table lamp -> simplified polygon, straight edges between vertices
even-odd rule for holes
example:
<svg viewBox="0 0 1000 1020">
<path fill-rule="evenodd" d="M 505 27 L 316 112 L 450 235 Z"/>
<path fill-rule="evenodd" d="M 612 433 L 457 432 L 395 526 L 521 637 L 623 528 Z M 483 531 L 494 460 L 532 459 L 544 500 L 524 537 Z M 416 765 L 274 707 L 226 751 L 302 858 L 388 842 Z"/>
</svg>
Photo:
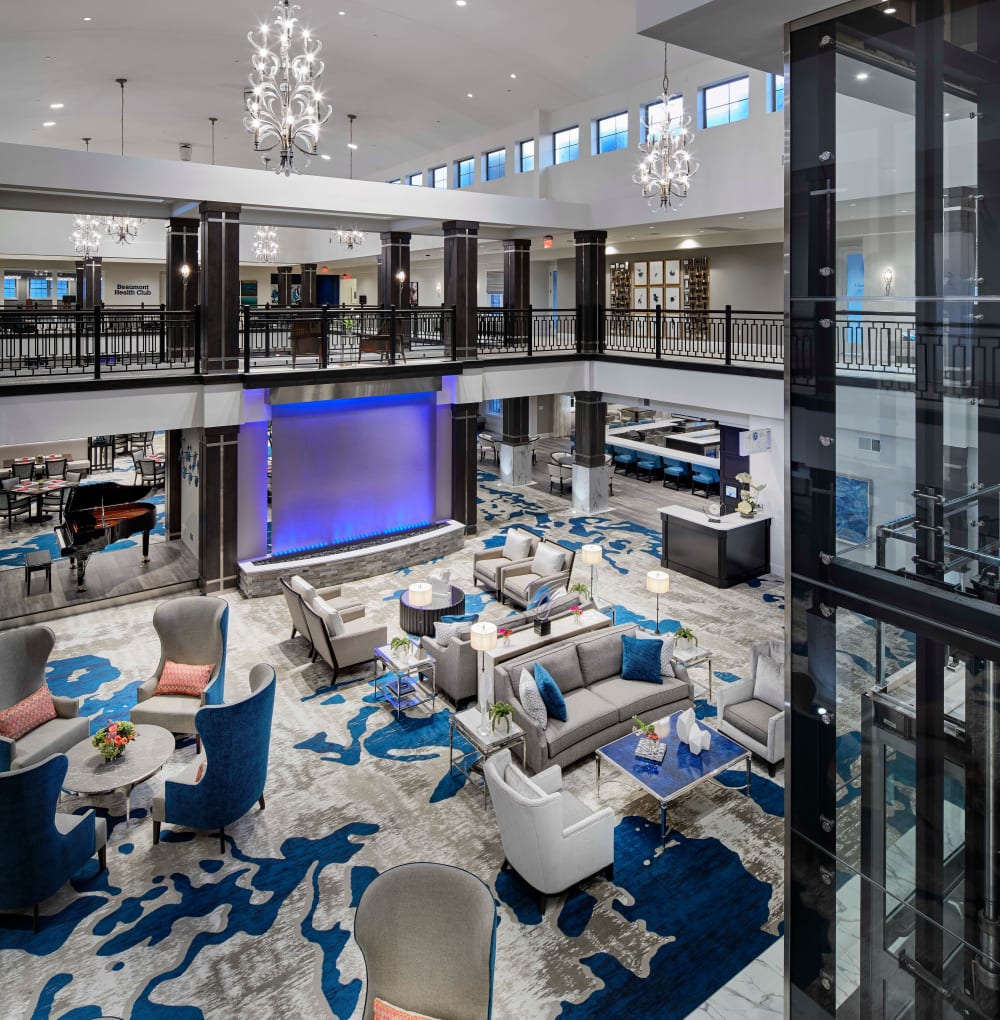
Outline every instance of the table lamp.
<svg viewBox="0 0 1000 1020">
<path fill-rule="evenodd" d="M 587 544 L 582 546 L 580 550 L 582 562 L 591 566 L 591 576 L 590 595 L 591 599 L 595 599 L 595 591 L 596 569 L 597 564 L 601 562 L 603 554 L 602 547 L 598 544 Z"/>
<path fill-rule="evenodd" d="M 411 606 L 417 608 L 425 607 L 430 605 L 432 600 L 432 584 L 425 582 L 415 582 L 409 586 L 408 593 L 409 601 Z"/>
<path fill-rule="evenodd" d="M 670 588 L 670 577 L 667 572 L 658 570 L 647 571 L 646 578 L 646 590 L 656 594 L 656 633 L 659 633 L 660 614 L 659 609 L 659 598 L 661 594 L 669 593 Z"/>
<path fill-rule="evenodd" d="M 481 717 L 477 731 L 482 737 L 490 736 L 489 715 L 489 705 L 492 698 L 492 669 L 487 677 L 485 665 L 485 652 L 494 649 L 497 644 L 497 628 L 495 624 L 487 622 L 477 622 L 470 627 L 470 644 L 478 653 L 479 673 L 478 693 Z"/>
</svg>

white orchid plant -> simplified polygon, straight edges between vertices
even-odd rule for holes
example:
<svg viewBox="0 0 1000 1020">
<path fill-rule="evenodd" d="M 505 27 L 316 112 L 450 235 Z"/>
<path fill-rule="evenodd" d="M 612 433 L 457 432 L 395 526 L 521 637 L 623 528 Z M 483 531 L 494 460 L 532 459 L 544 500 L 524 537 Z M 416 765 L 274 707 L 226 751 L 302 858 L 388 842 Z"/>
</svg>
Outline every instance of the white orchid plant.
<svg viewBox="0 0 1000 1020">
<path fill-rule="evenodd" d="M 761 491 L 766 488 L 766 484 L 756 484 L 750 474 L 746 472 L 741 472 L 735 476 L 735 480 L 741 485 L 740 496 L 740 501 L 737 505 L 738 512 L 745 515 L 749 515 L 763 508 L 763 504 L 759 497 Z"/>
</svg>

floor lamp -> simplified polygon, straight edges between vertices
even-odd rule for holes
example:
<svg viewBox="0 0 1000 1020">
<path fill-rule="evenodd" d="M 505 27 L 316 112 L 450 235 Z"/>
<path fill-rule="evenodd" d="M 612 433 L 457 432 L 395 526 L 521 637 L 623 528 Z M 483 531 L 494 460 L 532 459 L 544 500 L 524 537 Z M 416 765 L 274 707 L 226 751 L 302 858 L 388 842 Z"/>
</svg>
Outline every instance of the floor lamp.
<svg viewBox="0 0 1000 1020">
<path fill-rule="evenodd" d="M 660 615 L 659 606 L 659 599 L 661 594 L 669 593 L 670 587 L 670 577 L 667 572 L 658 570 L 647 571 L 646 578 L 646 590 L 655 594 L 656 598 L 656 633 L 659 634 Z"/>
<path fill-rule="evenodd" d="M 587 544 L 582 546 L 580 550 L 582 562 L 590 566 L 591 572 L 590 599 L 595 600 L 595 592 L 596 570 L 597 564 L 601 562 L 603 554 L 602 547 L 598 544 Z"/>
<path fill-rule="evenodd" d="M 487 671 L 485 664 L 485 652 L 494 649 L 497 644 L 497 628 L 495 624 L 487 622 L 479 622 L 472 625 L 470 633 L 470 645 L 477 651 L 479 668 L 478 681 L 478 693 L 481 715 L 477 732 L 480 736 L 487 737 L 491 734 L 489 719 L 489 708 L 493 693 L 493 678 L 492 669 Z"/>
</svg>

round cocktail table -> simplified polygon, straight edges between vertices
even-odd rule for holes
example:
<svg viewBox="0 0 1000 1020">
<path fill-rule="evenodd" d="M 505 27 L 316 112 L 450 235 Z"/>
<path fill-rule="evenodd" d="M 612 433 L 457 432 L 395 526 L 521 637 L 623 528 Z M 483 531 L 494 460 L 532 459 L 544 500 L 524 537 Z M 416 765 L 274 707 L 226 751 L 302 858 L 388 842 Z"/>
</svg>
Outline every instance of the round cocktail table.
<svg viewBox="0 0 1000 1020">
<path fill-rule="evenodd" d="M 120 790 L 124 792 L 126 824 L 130 824 L 130 795 L 135 786 L 156 774 L 174 753 L 176 739 L 167 729 L 153 725 L 136 726 L 136 738 L 130 743 L 120 758 L 107 762 L 88 737 L 75 745 L 66 753 L 70 763 L 61 788 L 68 793 L 83 795 L 103 795 Z"/>
<path fill-rule="evenodd" d="M 465 595 L 464 591 L 456 585 L 450 585 L 448 595 L 433 594 L 431 603 L 426 606 L 417 607 L 410 604 L 408 591 L 403 593 L 400 599 L 399 624 L 404 632 L 420 636 L 432 636 L 434 632 L 434 623 L 440 620 L 443 616 L 462 613 L 464 609 Z"/>
</svg>

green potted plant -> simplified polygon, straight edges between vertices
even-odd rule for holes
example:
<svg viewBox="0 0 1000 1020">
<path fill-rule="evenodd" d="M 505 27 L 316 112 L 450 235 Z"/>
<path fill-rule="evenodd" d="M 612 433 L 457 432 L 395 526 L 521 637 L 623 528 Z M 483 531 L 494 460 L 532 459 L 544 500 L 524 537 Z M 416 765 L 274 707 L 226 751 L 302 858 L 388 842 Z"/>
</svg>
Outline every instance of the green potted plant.
<svg viewBox="0 0 1000 1020">
<path fill-rule="evenodd" d="M 675 650 L 683 652 L 693 650 L 698 644 L 698 639 L 693 631 L 688 627 L 680 625 L 674 633 L 675 639 Z"/>
<path fill-rule="evenodd" d="M 504 724 L 506 732 L 510 733 L 510 724 L 513 713 L 512 705 L 499 701 L 492 704 L 489 708 L 488 713 L 492 730 L 495 731 L 501 722 Z"/>
<path fill-rule="evenodd" d="M 581 601 L 585 601 L 591 599 L 591 593 L 589 587 L 585 584 L 581 582 L 577 582 L 570 586 L 567 592 L 581 595 Z"/>
<path fill-rule="evenodd" d="M 413 643 L 409 638 L 403 637 L 394 637 L 390 643 L 390 651 L 394 657 L 398 656 L 401 660 L 405 661 L 413 656 L 415 649 Z"/>
</svg>

